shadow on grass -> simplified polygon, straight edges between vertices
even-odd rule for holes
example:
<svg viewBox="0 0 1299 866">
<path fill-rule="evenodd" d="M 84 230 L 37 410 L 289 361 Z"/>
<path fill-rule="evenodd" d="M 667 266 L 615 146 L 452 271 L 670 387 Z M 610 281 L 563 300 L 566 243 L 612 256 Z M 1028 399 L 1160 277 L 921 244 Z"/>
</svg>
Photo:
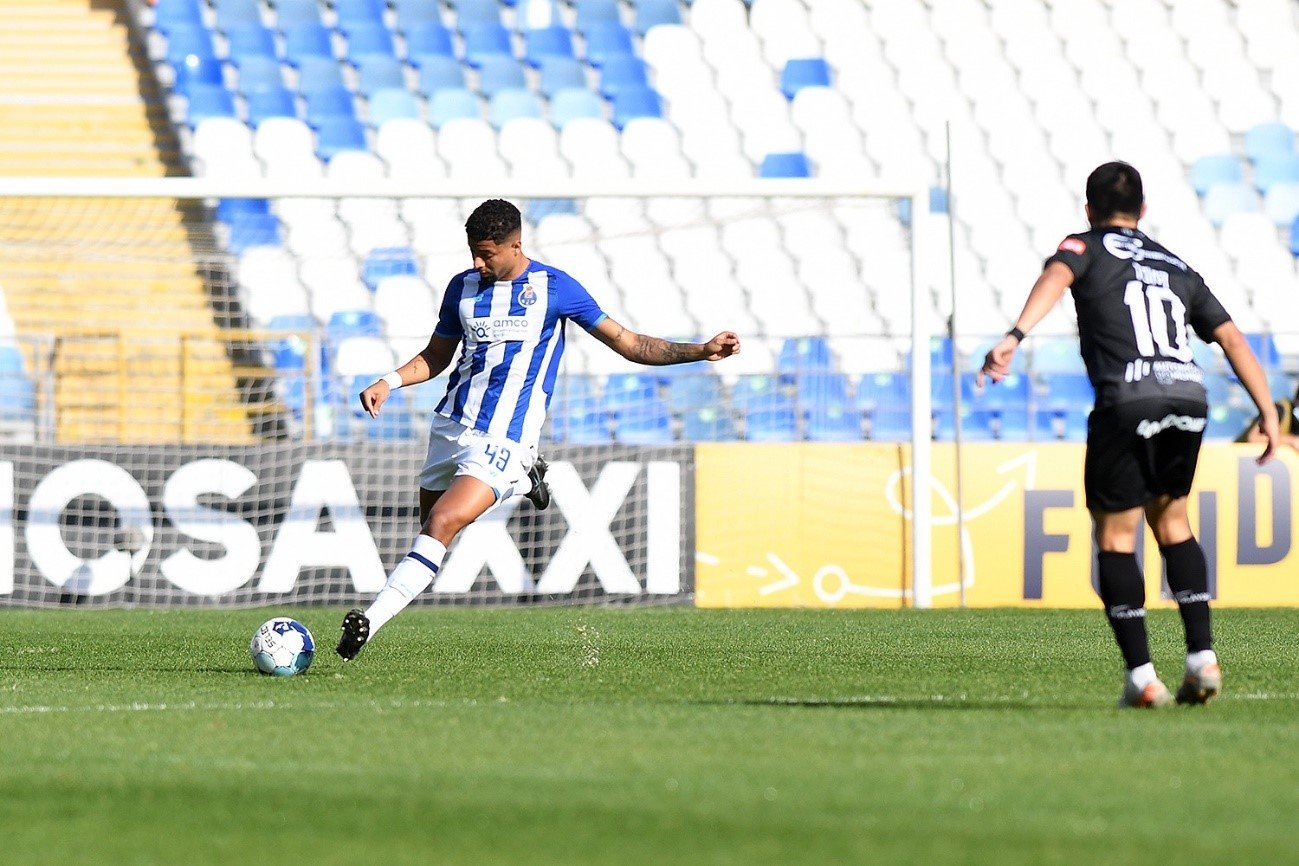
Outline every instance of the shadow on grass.
<svg viewBox="0 0 1299 866">
<path fill-rule="evenodd" d="M 879 711 L 900 710 L 981 711 L 995 710 L 1030 711 L 1045 711 L 1049 712 L 1106 709 L 1104 705 L 1087 702 L 1030 701 L 1026 699 L 994 698 L 984 699 L 941 696 L 920 697 L 843 696 L 826 698 L 775 697 L 725 700 L 707 700 L 692 702 L 697 704 L 766 707 L 780 707 L 840 710 Z"/>
</svg>

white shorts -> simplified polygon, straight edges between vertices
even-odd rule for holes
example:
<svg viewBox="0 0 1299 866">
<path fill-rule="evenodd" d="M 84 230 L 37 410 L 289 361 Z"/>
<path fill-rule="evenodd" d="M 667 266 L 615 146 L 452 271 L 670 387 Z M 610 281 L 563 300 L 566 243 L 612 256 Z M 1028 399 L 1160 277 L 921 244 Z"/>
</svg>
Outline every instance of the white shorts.
<svg viewBox="0 0 1299 866">
<path fill-rule="evenodd" d="M 526 477 L 535 460 L 535 449 L 467 427 L 444 416 L 435 414 L 432 422 L 426 460 L 419 477 L 420 487 L 432 491 L 447 490 L 455 476 L 465 475 L 476 478 L 491 487 L 499 501 L 515 485 Z"/>
</svg>

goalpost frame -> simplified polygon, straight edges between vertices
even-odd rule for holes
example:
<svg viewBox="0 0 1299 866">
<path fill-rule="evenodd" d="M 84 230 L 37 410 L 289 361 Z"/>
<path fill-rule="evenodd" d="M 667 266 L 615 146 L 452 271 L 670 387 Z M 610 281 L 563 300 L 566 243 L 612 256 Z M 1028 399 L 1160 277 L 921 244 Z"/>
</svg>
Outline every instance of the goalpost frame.
<svg viewBox="0 0 1299 866">
<path fill-rule="evenodd" d="M 387 179 L 373 181 L 233 179 L 185 177 L 154 178 L 0 177 L 0 198 L 179 198 L 183 199 L 356 197 L 361 198 L 477 198 L 505 197 L 520 199 L 627 198 L 661 197 L 666 198 L 888 198 L 910 202 L 911 386 L 911 475 L 912 605 L 917 608 L 932 607 L 931 433 L 930 342 L 933 328 L 919 273 L 922 252 L 916 223 L 928 210 L 928 188 L 879 180 L 849 184 L 821 179 L 750 179 L 707 182 L 688 180 L 647 183 L 634 181 L 572 182 L 501 181 L 494 183 L 434 180 L 423 182 Z"/>
</svg>

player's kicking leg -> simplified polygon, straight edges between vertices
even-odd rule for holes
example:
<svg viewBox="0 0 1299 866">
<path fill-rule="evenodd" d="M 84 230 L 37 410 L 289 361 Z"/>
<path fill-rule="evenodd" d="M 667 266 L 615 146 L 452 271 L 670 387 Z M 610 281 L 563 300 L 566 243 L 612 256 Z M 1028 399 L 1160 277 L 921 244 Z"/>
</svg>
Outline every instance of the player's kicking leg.
<svg viewBox="0 0 1299 866">
<path fill-rule="evenodd" d="M 1125 671 L 1123 690 L 1119 702 L 1120 707 L 1151 708 L 1168 706 L 1173 703 L 1173 697 L 1156 673 L 1149 650 L 1146 622 L 1144 578 L 1135 555 L 1135 534 L 1141 520 L 1141 508 L 1117 512 L 1093 511 L 1098 552 L 1099 589 L 1113 633 L 1124 659 Z"/>
<path fill-rule="evenodd" d="M 548 462 L 539 454 L 528 472 L 528 479 L 531 483 L 531 490 L 524 495 L 530 501 L 537 510 L 546 510 L 551 502 L 551 491 L 549 485 L 545 481 L 545 475 L 548 468 Z"/>
</svg>

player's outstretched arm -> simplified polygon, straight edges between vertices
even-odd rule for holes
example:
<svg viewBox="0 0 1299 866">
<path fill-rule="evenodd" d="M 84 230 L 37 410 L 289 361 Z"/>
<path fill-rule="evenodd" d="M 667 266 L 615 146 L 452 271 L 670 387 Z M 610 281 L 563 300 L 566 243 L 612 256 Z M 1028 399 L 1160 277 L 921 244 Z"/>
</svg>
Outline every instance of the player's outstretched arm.
<svg viewBox="0 0 1299 866">
<path fill-rule="evenodd" d="M 1060 262 L 1051 262 L 1043 271 L 1031 289 L 1022 311 L 1015 325 L 1015 330 L 1025 336 L 1054 308 L 1073 281 L 1074 275 L 1068 266 Z M 1000 382 L 1009 372 L 1013 356 L 1022 338 L 1011 332 L 990 350 L 985 357 L 983 365 L 975 376 L 978 387 L 983 387 L 985 376 L 990 376 L 994 383 Z"/>
<path fill-rule="evenodd" d="M 717 361 L 738 353 L 740 349 L 740 339 L 734 332 L 723 331 L 704 343 L 678 343 L 636 333 L 606 316 L 592 332 L 599 340 L 623 357 L 637 363 L 649 365 L 670 365 L 704 360 Z"/>
<path fill-rule="evenodd" d="M 1214 340 L 1220 345 L 1231 367 L 1259 410 L 1258 430 L 1266 445 L 1257 462 L 1261 464 L 1271 459 L 1280 441 L 1279 420 L 1268 386 L 1266 376 L 1246 339 L 1234 322 L 1227 321 L 1217 327 L 1213 333 Z"/>
<path fill-rule="evenodd" d="M 439 374 L 450 364 L 459 340 L 433 335 L 428 344 L 419 354 L 387 376 L 400 376 L 401 386 L 409 386 L 425 382 Z M 363 408 L 372 418 L 377 417 L 383 404 L 391 392 L 392 385 L 385 376 L 363 390 L 359 395 Z"/>
</svg>

